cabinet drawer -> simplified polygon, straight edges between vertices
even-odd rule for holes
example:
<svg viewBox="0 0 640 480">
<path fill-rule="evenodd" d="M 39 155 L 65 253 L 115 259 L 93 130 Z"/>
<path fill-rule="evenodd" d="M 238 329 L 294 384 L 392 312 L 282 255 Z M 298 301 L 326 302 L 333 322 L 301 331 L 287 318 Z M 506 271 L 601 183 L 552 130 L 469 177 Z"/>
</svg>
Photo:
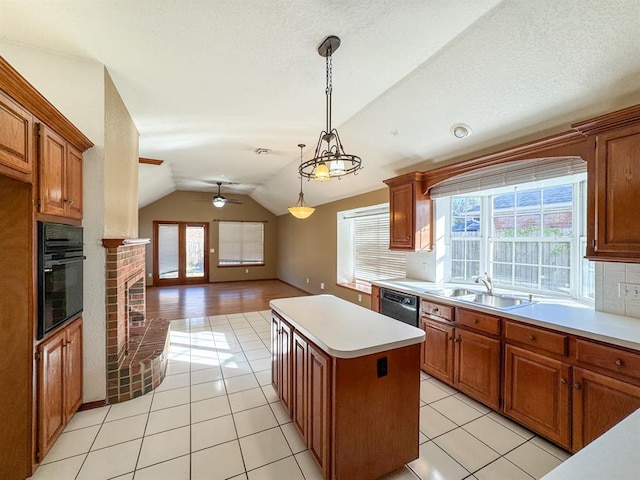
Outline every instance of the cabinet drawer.
<svg viewBox="0 0 640 480">
<path fill-rule="evenodd" d="M 633 378 L 640 379 L 640 354 L 636 354 L 618 349 L 614 347 L 602 345 L 581 339 L 576 339 L 576 360 L 581 363 L 606 369 L 606 370 Z"/>
<path fill-rule="evenodd" d="M 436 317 L 449 321 L 454 321 L 454 307 L 449 306 L 435 303 L 422 299 L 421 302 L 421 312 L 431 317 Z"/>
<path fill-rule="evenodd" d="M 458 308 L 456 314 L 456 323 L 460 325 L 466 326 L 489 333 L 489 334 L 498 335 L 500 331 L 500 318 L 490 315 L 483 314 L 478 312 Z"/>
<path fill-rule="evenodd" d="M 552 353 L 567 356 L 568 336 L 560 333 L 556 333 L 531 326 L 509 321 L 505 321 L 504 333 L 507 340 L 518 342 Z"/>
</svg>

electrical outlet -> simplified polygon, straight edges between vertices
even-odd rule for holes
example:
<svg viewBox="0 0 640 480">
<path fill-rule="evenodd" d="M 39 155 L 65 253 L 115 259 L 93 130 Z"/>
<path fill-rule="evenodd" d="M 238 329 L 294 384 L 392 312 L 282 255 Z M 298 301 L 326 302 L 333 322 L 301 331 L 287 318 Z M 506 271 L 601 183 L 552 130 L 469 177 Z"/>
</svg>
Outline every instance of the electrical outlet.
<svg viewBox="0 0 640 480">
<path fill-rule="evenodd" d="M 320 283 L 320 289 L 323 290 L 324 290 L 325 286 L 325 285 L 324 283 Z"/>
<path fill-rule="evenodd" d="M 358 294 L 358 302 L 362 302 L 362 295 L 360 294 Z"/>
<path fill-rule="evenodd" d="M 309 284 L 310 283 L 310 279 L 308 278 L 306 278 L 306 283 Z"/>
<path fill-rule="evenodd" d="M 148 273 L 148 278 L 152 278 L 152 273 L 150 273 L 152 272 Z"/>
<path fill-rule="evenodd" d="M 249 274 L 247 273 L 249 273 L 249 269 L 245 269 L 245 273 Z"/>
<path fill-rule="evenodd" d="M 619 285 L 619 297 L 622 298 L 629 299 L 640 300 L 640 284 L 626 283 L 621 282 Z"/>
</svg>

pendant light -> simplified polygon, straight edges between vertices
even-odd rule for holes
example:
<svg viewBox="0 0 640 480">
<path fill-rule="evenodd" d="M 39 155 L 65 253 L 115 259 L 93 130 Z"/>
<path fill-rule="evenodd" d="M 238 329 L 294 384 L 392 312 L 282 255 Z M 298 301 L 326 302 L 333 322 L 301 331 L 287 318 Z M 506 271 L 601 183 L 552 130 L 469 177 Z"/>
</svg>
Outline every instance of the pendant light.
<svg viewBox="0 0 640 480">
<path fill-rule="evenodd" d="M 320 134 L 313 158 L 300 164 L 299 171 L 301 177 L 312 178 L 318 181 L 326 181 L 332 178 L 338 178 L 351 173 L 356 174 L 362 168 L 362 161 L 358 156 L 345 153 L 337 129 L 332 127 L 332 55 L 340 45 L 341 41 L 337 36 L 327 36 L 318 48 L 318 54 L 326 58 L 326 87 L 325 91 L 326 101 L 326 128 Z"/>
<path fill-rule="evenodd" d="M 302 181 L 303 179 L 301 174 L 300 179 L 300 190 L 299 197 L 297 203 L 293 206 L 288 208 L 289 212 L 295 217 L 299 219 L 305 219 L 309 217 L 315 210 L 315 208 L 309 206 L 305 203 L 302 188 Z M 303 152 L 303 148 L 307 145 L 303 144 L 298 144 L 298 147 L 300 147 L 300 159 L 301 165 L 303 162 L 302 158 Z"/>
</svg>

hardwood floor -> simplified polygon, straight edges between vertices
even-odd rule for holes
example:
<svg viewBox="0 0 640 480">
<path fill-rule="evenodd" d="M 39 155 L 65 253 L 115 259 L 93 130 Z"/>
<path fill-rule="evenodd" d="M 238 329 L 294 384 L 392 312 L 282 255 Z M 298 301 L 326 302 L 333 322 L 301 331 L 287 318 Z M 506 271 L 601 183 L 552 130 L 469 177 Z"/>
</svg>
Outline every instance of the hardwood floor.
<svg viewBox="0 0 640 480">
<path fill-rule="evenodd" d="M 204 316 L 238 313 L 269 309 L 269 301 L 273 299 L 308 295 L 307 293 L 280 280 L 260 280 L 253 281 L 214 283 L 198 285 L 171 286 L 161 287 L 149 287 L 146 291 L 146 311 L 148 319 L 161 318 L 171 320 Z"/>
</svg>

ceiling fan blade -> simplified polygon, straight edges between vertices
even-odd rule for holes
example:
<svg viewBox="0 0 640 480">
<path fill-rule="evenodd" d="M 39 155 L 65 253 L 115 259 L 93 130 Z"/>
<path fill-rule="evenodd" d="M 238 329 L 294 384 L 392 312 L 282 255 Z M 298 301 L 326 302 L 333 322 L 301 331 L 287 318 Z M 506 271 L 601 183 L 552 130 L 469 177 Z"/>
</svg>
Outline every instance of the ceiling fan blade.
<svg viewBox="0 0 640 480">
<path fill-rule="evenodd" d="M 225 198 L 225 203 L 232 204 L 236 204 L 240 205 L 243 203 L 236 199 Z"/>
</svg>

